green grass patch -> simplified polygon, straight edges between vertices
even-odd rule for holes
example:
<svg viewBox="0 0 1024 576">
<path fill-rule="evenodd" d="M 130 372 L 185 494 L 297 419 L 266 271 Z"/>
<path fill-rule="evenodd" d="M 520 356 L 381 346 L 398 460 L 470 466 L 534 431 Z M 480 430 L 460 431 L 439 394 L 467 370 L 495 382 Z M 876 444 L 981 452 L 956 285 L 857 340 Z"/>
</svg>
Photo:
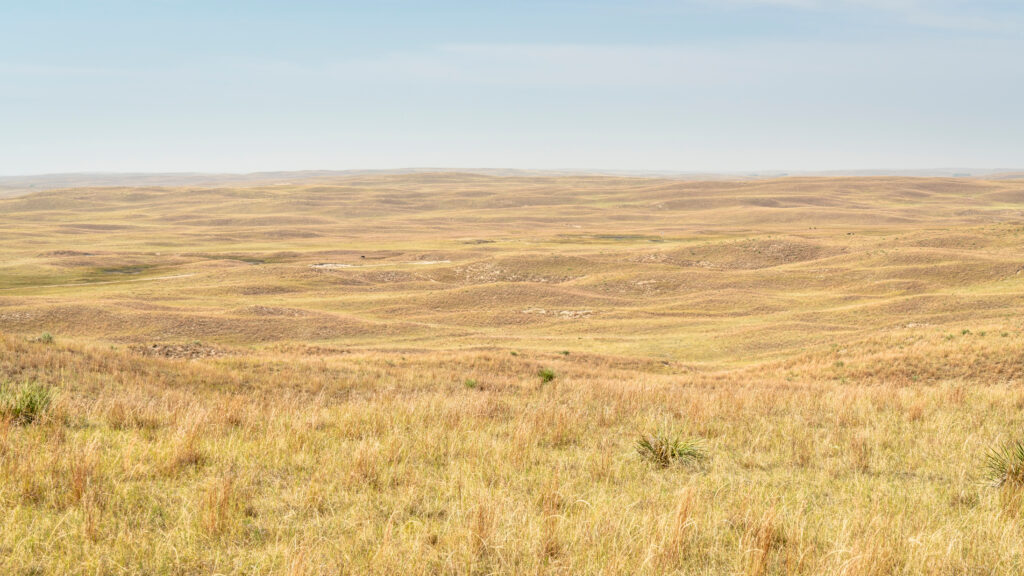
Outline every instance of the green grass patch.
<svg viewBox="0 0 1024 576">
<path fill-rule="evenodd" d="M 32 381 L 18 383 L 6 382 L 0 385 L 0 418 L 19 424 L 29 424 L 37 420 L 50 405 L 53 397 L 52 389 L 48 386 Z"/>
</svg>

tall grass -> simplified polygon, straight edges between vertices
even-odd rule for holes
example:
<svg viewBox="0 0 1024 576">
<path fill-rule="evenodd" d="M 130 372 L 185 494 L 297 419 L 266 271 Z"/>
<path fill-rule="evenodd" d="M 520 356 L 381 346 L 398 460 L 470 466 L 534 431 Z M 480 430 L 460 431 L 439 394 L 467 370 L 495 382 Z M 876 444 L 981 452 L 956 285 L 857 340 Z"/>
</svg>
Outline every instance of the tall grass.
<svg viewBox="0 0 1024 576">
<path fill-rule="evenodd" d="M 571 376 L 558 386 L 536 386 L 534 359 L 496 351 L 400 352 L 357 351 L 326 357 L 268 351 L 225 359 L 190 361 L 137 356 L 128 351 L 63 344 L 45 348 L 19 338 L 0 338 L 4 400 L 33 397 L 60 381 L 60 397 L 31 419 L 0 423 L 0 574 L 241 574 L 550 574 L 554 575 L 769 574 L 844 576 L 933 573 L 1017 574 L 1024 561 L 1017 491 L 1020 451 L 1014 444 L 995 475 L 981 474 L 986 436 L 1015 427 L 1024 395 L 1007 392 L 1006 386 L 954 381 L 929 386 L 836 384 L 831 379 L 834 359 L 825 354 L 759 368 L 755 379 L 745 370 L 664 375 L 661 367 L 595 354 L 558 366 Z M 453 385 L 453 374 L 487 374 L 486 385 L 472 390 Z M 985 498 L 980 478 L 1002 482 L 999 499 Z M 845 365 L 854 369 L 864 361 L 850 345 Z M 932 345 L 947 345 L 938 331 Z"/>
</svg>

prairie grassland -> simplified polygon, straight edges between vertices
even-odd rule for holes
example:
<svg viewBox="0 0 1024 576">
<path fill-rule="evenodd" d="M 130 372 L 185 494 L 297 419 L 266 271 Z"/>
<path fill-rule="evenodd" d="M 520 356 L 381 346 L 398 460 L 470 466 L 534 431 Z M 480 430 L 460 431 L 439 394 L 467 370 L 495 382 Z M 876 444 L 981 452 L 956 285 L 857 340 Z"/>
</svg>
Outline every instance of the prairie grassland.
<svg viewBox="0 0 1024 576">
<path fill-rule="evenodd" d="M 1024 182 L 886 178 L 706 182 L 613 178 L 510 178 L 441 174 L 354 177 L 323 185 L 209 189 L 76 189 L 0 201 L 0 574 L 1017 574 L 1024 570 L 1021 492 L 1016 483 L 992 487 L 984 470 L 989 450 L 1020 438 L 1024 415 L 1024 273 Z M 637 454 L 637 440 L 656 431 L 697 443 L 705 459 L 662 468 Z"/>
</svg>

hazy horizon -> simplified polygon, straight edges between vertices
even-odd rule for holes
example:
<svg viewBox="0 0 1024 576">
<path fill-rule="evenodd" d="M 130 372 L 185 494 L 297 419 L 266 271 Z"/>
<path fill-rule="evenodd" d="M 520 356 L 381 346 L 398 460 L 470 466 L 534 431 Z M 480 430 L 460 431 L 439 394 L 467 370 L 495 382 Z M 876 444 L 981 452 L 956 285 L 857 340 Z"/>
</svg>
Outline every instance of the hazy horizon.
<svg viewBox="0 0 1024 576">
<path fill-rule="evenodd" d="M 393 169 L 416 166 L 488 169 L 710 173 L 940 170 L 984 166 L 983 170 L 1013 170 L 1024 164 L 1024 121 L 1016 97 L 1024 86 L 1024 73 L 1014 55 L 1024 52 L 1024 7 L 1006 1 L 749 0 L 661 2 L 528 2 L 498 5 L 447 1 L 425 5 L 399 1 L 367 5 L 345 2 L 252 3 L 179 1 L 142 4 L 113 0 L 77 5 L 43 1 L 0 8 L 0 127 L 0 176 L 81 173 L 245 173 L 271 171 Z"/>
<path fill-rule="evenodd" d="M 0 180 L 25 180 L 68 177 L 143 177 L 178 176 L 243 177 L 267 175 L 341 175 L 367 173 L 387 173 L 404 174 L 429 173 L 532 174 L 560 174 L 650 176 L 708 176 L 731 177 L 755 176 L 776 177 L 795 176 L 867 176 L 982 177 L 1008 174 L 1015 175 L 1024 169 L 1009 167 L 969 167 L 899 168 L 887 169 L 865 168 L 805 170 L 793 170 L 779 169 L 715 171 L 658 169 L 584 168 L 569 167 L 543 168 L 505 166 L 405 166 L 385 168 L 320 168 L 276 170 L 272 169 L 247 171 L 207 170 L 136 171 L 80 171 L 16 174 L 0 174 Z"/>
</svg>

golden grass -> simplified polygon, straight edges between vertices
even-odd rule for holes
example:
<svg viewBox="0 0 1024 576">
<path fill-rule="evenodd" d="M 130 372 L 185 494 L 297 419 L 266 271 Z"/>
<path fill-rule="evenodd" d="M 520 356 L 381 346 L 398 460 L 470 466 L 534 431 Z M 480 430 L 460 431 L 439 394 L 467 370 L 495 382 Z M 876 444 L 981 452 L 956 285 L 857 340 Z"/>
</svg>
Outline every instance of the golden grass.
<svg viewBox="0 0 1024 576">
<path fill-rule="evenodd" d="M 323 186 L 203 190 L 75 190 L 0 201 L 0 382 L 51 386 L 54 400 L 34 421 L 0 419 L 0 574 L 1014 574 L 1024 570 L 1020 493 L 985 482 L 988 450 L 1018 439 L 1024 418 L 1022 305 L 1020 183 L 911 179 L 813 179 L 700 183 L 614 178 L 503 178 L 451 175 L 358 177 Z M 636 454 L 638 433 L 651 430 L 698 441 L 708 458 L 688 466 L 654 466 Z"/>
</svg>

